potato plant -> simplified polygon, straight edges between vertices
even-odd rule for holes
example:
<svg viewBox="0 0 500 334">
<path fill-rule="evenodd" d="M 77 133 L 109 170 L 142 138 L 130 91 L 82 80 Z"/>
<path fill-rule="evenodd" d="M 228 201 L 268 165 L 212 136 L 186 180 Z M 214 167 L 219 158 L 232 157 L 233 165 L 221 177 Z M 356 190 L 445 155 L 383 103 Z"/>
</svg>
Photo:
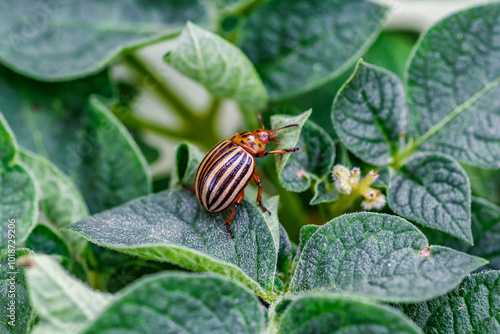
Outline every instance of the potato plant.
<svg viewBox="0 0 500 334">
<path fill-rule="evenodd" d="M 422 32 L 387 30 L 389 15 L 399 16 L 398 8 L 366 0 L 197 0 L 175 1 L 20 0 L 0 2 L 0 285 L 0 332 L 10 333 L 500 333 L 500 3 L 492 2 L 457 10 Z M 298 147 L 300 151 L 257 160 L 257 169 L 263 178 L 265 214 L 255 203 L 256 187 L 250 184 L 231 224 L 232 238 L 223 227 L 229 212 L 210 214 L 186 188 L 193 187 L 196 169 L 208 150 L 225 137 L 223 129 L 254 130 L 260 113 L 269 129 L 298 124 L 279 133 L 275 149 Z M 176 151 L 163 149 L 175 143 Z"/>
</svg>

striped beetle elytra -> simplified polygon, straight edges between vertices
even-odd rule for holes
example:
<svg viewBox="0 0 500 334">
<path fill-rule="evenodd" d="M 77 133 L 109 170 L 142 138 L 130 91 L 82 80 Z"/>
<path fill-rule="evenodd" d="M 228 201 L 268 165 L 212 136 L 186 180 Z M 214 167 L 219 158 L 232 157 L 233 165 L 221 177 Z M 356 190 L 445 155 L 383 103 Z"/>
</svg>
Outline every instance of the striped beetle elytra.
<svg viewBox="0 0 500 334">
<path fill-rule="evenodd" d="M 258 187 L 257 201 L 263 212 L 269 212 L 262 203 L 261 182 L 259 175 L 255 171 L 255 158 L 260 158 L 272 154 L 283 154 L 289 152 L 296 152 L 298 148 L 285 149 L 266 151 L 266 146 L 270 141 L 278 142 L 273 132 L 299 125 L 293 124 L 270 130 L 266 130 L 259 114 L 258 118 L 261 128 L 256 130 L 238 133 L 230 139 L 223 140 L 214 146 L 207 154 L 200 164 L 196 172 L 194 190 L 201 205 L 208 211 L 214 213 L 222 212 L 233 207 L 231 212 L 225 223 L 227 233 L 232 237 L 230 225 L 237 207 L 243 201 L 245 188 L 253 177 Z"/>
</svg>

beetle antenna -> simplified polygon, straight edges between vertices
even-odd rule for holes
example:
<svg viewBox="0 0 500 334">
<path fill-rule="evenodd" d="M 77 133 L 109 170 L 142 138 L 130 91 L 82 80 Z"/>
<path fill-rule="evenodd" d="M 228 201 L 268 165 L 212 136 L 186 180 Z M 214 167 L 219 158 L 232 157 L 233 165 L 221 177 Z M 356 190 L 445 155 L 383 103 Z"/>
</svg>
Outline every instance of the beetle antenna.
<svg viewBox="0 0 500 334">
<path fill-rule="evenodd" d="M 270 130 L 272 132 L 288 128 L 292 127 L 299 126 L 299 124 L 289 124 L 291 125 L 287 125 L 276 129 Z"/>
<path fill-rule="evenodd" d="M 257 116 L 260 126 L 261 126 L 261 129 L 265 129 L 265 127 L 262 121 L 262 118 L 260 114 Z"/>
</svg>

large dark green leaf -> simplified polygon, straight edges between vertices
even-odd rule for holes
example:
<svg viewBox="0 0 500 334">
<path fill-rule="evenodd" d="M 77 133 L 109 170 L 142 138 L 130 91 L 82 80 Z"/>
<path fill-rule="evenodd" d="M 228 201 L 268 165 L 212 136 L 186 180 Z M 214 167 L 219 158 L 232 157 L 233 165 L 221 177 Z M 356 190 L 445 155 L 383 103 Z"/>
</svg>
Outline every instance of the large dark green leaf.
<svg viewBox="0 0 500 334">
<path fill-rule="evenodd" d="M 60 256 L 63 261 L 67 261 L 71 257 L 69 249 L 63 238 L 56 233 L 53 229 L 48 226 L 43 224 L 38 224 L 33 230 L 26 241 L 25 246 L 36 253 L 51 255 L 55 255 Z"/>
<path fill-rule="evenodd" d="M 470 206 L 471 197 L 470 192 L 470 185 L 467 175 L 461 166 L 451 158 L 438 154 L 430 154 L 424 153 L 415 155 L 403 165 L 392 178 L 388 202 L 392 210 L 404 217 L 412 220 L 424 226 L 445 232 L 462 239 L 472 244 L 473 240 L 471 229 Z"/>
<path fill-rule="evenodd" d="M 351 295 L 338 293 L 324 293 L 307 295 L 292 302 L 283 314 L 280 321 L 280 333 L 301 334 L 312 333 L 319 334 L 342 333 L 400 333 L 410 333 L 414 334 L 421 333 L 421 330 L 401 313 L 390 307 L 378 304 L 371 300 Z"/>
<path fill-rule="evenodd" d="M 195 196 L 183 190 L 171 190 L 143 197 L 111 210 L 90 217 L 69 227 L 94 243 L 123 252 L 154 260 L 172 263 L 196 271 L 220 273 L 242 282 L 267 301 L 274 298 L 272 292 L 278 250 L 269 227 L 263 214 L 259 208 L 245 201 L 238 207 L 231 226 L 234 236 L 234 240 L 225 233 L 224 221 L 229 213 L 215 214 L 208 213 L 200 206 Z"/>
<path fill-rule="evenodd" d="M 179 31 L 186 20 L 207 21 L 207 10 L 203 1 L 193 0 L 138 1 L 134 0 L 107 1 L 91 0 L 33 2 L 29 0 L 19 1 L 2 1 L 0 5 L 1 20 L 0 35 L 0 58 L 3 63 L 16 71 L 33 78 L 49 81 L 73 79 L 97 72 L 124 50 L 171 36 Z"/>
<path fill-rule="evenodd" d="M 386 165 L 392 161 L 391 157 L 397 150 L 400 136 L 407 132 L 407 113 L 405 93 L 403 85 L 397 76 L 383 69 L 360 61 L 354 73 L 337 95 L 332 106 L 332 117 L 335 130 L 337 134 L 347 148 L 362 160 L 373 165 Z"/>
<path fill-rule="evenodd" d="M 20 268 L 16 266 L 16 262 L 19 257 L 32 253 L 29 249 L 17 249 L 11 248 L 12 252 L 6 251 L 0 252 L 0 333 L 25 334 L 28 330 L 32 309 L 29 298 L 24 274 Z"/>
<path fill-rule="evenodd" d="M 401 305 L 404 312 L 411 318 L 427 333 L 463 334 L 468 333 L 500 333 L 500 271 L 490 271 L 468 276 L 458 287 L 444 296 L 431 300 L 427 302 L 410 305 Z"/>
<path fill-rule="evenodd" d="M 6 250 L 8 243 L 12 246 L 22 243 L 28 236 L 30 232 L 35 226 L 38 213 L 38 208 L 39 192 L 33 174 L 22 163 L 18 163 L 15 159 L 17 154 L 18 149 L 16 141 L 13 134 L 1 112 L 0 115 L 0 203 L 0 234 L 0 247 Z"/>
<path fill-rule="evenodd" d="M 411 130 L 414 136 L 418 137 L 416 144 L 421 144 L 420 148 L 427 151 L 434 150 L 448 154 L 460 161 L 472 165 L 488 168 L 500 168 L 500 99 L 500 61 L 497 38 L 500 27 L 500 4 L 495 3 L 464 10 L 450 16 L 432 27 L 421 39 L 414 51 L 408 73 L 407 80 Z"/>
<path fill-rule="evenodd" d="M 353 0 L 349 1 L 339 0 L 326 1 L 320 0 L 274 0 L 261 5 L 251 15 L 243 30 L 243 34 L 238 43 L 254 64 L 269 92 L 271 99 L 280 99 L 298 94 L 318 86 L 340 75 L 356 61 L 376 38 L 382 27 L 387 12 L 386 8 L 372 2 L 363 0 Z"/>
<path fill-rule="evenodd" d="M 400 217 L 381 214 L 358 213 L 340 216 L 319 228 L 309 239 L 303 248 L 291 284 L 291 291 L 297 293 L 314 290 L 340 290 L 372 296 L 381 300 L 414 302 L 433 298 L 453 288 L 470 272 L 488 262 L 484 260 L 440 246 L 429 246 L 426 237 L 410 223 Z"/>
<path fill-rule="evenodd" d="M 96 97 L 91 97 L 86 117 L 86 123 L 83 129 L 83 143 L 91 143 L 93 149 L 82 156 L 78 184 L 86 199 L 91 212 L 96 212 L 116 206 L 129 200 L 146 194 L 151 191 L 151 177 L 147 163 L 141 152 L 126 129 L 105 105 L 103 100 Z"/>
<path fill-rule="evenodd" d="M 187 26 L 179 38 L 177 45 L 165 58 L 166 62 L 182 73 L 198 82 L 216 97 L 233 99 L 243 108 L 250 110 L 262 110 L 267 104 L 267 93 L 261 81 L 252 64 L 241 50 L 217 35 L 188 22 Z"/>
<path fill-rule="evenodd" d="M 137 282 L 116 295 L 112 304 L 82 333 L 114 333 L 118 332 L 155 333 L 161 328 L 162 333 L 179 333 L 234 334 L 244 333 L 249 334 L 262 333 L 264 329 L 264 311 L 258 299 L 248 290 L 243 286 L 221 276 L 205 274 L 194 274 L 166 272 L 150 276 Z"/>
<path fill-rule="evenodd" d="M 147 166 L 137 147 L 124 128 L 98 98 L 92 98 L 89 106 L 89 96 L 94 93 L 106 96 L 111 96 L 111 88 L 106 73 L 85 79 L 63 84 L 44 84 L 18 76 L 2 68 L 0 74 L 0 105 L 21 146 L 49 160 L 76 183 L 82 192 L 91 212 L 99 211 L 120 204 L 149 192 L 150 184 Z"/>
</svg>

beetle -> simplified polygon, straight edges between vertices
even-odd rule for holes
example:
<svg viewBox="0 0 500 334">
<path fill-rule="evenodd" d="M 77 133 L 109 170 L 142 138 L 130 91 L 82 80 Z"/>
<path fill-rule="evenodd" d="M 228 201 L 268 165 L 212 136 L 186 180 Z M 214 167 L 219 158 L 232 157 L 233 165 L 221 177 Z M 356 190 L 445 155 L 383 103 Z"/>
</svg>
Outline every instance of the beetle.
<svg viewBox="0 0 500 334">
<path fill-rule="evenodd" d="M 212 213 L 220 213 L 234 207 L 225 222 L 227 234 L 232 237 L 230 225 L 238 205 L 243 201 L 245 188 L 253 177 L 258 187 L 257 202 L 263 212 L 269 212 L 262 203 L 262 190 L 260 177 L 255 171 L 255 158 L 260 158 L 272 154 L 283 154 L 296 151 L 300 148 L 283 149 L 271 151 L 266 151 L 266 146 L 270 141 L 279 142 L 275 137 L 274 132 L 280 130 L 296 126 L 299 124 L 293 124 L 270 130 L 266 130 L 259 114 L 258 118 L 261 128 L 253 131 L 241 132 L 230 138 L 219 142 L 210 150 L 199 165 L 195 175 L 194 191 L 200 204 L 208 211 Z"/>
</svg>

